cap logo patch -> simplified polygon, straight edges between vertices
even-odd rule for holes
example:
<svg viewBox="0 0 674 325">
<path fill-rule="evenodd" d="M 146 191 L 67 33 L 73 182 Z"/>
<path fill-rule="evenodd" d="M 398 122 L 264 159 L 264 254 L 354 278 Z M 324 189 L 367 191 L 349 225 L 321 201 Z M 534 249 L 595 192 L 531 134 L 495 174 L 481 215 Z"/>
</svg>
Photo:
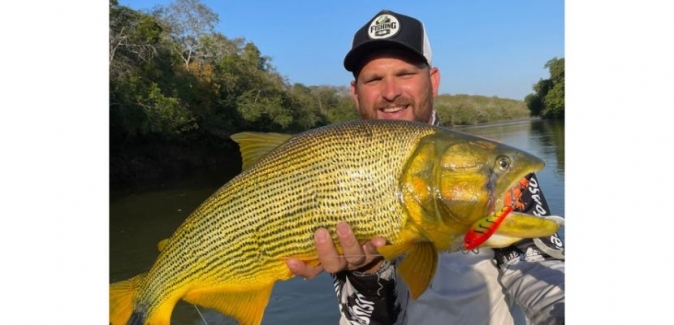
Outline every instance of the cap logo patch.
<svg viewBox="0 0 674 325">
<path fill-rule="evenodd" d="M 400 24 L 396 17 L 387 14 L 383 14 L 375 18 L 370 25 L 368 29 L 368 34 L 371 39 L 383 39 L 392 37 L 397 34 L 400 28 Z"/>
</svg>

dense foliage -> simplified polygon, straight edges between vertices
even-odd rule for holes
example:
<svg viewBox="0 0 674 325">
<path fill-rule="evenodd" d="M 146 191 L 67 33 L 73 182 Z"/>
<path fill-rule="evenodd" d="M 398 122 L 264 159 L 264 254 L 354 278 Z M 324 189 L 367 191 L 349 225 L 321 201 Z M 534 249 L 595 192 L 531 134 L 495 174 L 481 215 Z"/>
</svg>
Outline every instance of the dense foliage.
<svg viewBox="0 0 674 325">
<path fill-rule="evenodd" d="M 564 58 L 559 59 L 555 57 L 547 62 L 544 67 L 550 70 L 550 79 L 540 79 L 533 87 L 535 93 L 527 95 L 525 99 L 527 106 L 530 111 L 532 116 L 538 116 L 549 119 L 564 119 L 564 86 L 565 82 L 564 78 Z"/>
<path fill-rule="evenodd" d="M 270 58 L 262 54 L 254 43 L 241 38 L 231 39 L 213 30 L 220 18 L 198 0 L 178 0 L 147 12 L 137 11 L 118 4 L 117 0 L 110 0 L 109 8 L 110 74 L 110 175 L 112 184 L 126 185 L 131 181 L 143 181 L 176 174 L 189 169 L 240 159 L 232 152 L 238 152 L 229 135 L 244 130 L 255 130 L 293 133 L 335 122 L 359 118 L 347 85 L 338 86 L 291 84 L 275 70 Z M 435 102 L 443 125 L 472 124 L 519 118 L 528 118 L 529 114 L 523 101 L 480 96 L 456 95 L 440 95 Z"/>
<path fill-rule="evenodd" d="M 529 118 L 529 113 L 523 101 L 510 99 L 472 95 L 440 95 L 435 99 L 434 104 L 439 116 L 441 124 L 450 126 L 461 125 L 468 125 L 498 121 Z"/>
</svg>

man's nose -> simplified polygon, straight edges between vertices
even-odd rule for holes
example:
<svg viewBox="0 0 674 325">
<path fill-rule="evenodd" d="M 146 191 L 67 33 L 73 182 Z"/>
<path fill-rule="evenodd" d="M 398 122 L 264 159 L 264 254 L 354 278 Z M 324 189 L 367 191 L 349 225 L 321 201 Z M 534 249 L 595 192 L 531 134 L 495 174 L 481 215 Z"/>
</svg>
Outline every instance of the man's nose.
<svg viewBox="0 0 674 325">
<path fill-rule="evenodd" d="M 388 79 L 384 79 L 384 81 L 382 84 L 382 95 L 386 100 L 391 101 L 395 100 L 397 97 L 401 95 L 401 88 L 394 78 L 386 78 Z"/>
</svg>

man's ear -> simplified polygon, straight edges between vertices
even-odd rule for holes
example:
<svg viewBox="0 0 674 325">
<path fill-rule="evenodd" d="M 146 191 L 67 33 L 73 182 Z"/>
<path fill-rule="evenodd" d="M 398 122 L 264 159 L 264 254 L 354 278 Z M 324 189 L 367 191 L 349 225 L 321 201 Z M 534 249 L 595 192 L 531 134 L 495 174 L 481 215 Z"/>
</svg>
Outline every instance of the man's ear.
<svg viewBox="0 0 674 325">
<path fill-rule="evenodd" d="M 438 91 L 440 82 L 440 73 L 438 68 L 436 67 L 432 67 L 429 72 L 433 93 L 433 97 L 435 97 L 438 95 Z"/>
<path fill-rule="evenodd" d="M 358 94 L 357 93 L 356 86 L 357 80 L 353 80 L 350 84 L 350 89 L 352 96 L 353 99 L 355 103 L 356 107 L 360 107 L 359 102 Z"/>
</svg>

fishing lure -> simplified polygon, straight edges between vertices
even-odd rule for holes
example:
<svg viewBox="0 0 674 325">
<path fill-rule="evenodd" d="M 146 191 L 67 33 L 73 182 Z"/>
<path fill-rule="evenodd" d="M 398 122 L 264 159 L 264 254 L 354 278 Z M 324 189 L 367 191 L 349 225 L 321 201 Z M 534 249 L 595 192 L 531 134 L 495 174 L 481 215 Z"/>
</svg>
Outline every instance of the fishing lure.
<svg viewBox="0 0 674 325">
<path fill-rule="evenodd" d="M 464 237 L 464 246 L 465 250 L 471 250 L 481 245 L 490 237 L 491 237 L 498 228 L 509 213 L 513 210 L 513 206 L 504 206 L 498 213 L 492 214 L 484 218 L 479 220 L 473 224 Z"/>
</svg>

